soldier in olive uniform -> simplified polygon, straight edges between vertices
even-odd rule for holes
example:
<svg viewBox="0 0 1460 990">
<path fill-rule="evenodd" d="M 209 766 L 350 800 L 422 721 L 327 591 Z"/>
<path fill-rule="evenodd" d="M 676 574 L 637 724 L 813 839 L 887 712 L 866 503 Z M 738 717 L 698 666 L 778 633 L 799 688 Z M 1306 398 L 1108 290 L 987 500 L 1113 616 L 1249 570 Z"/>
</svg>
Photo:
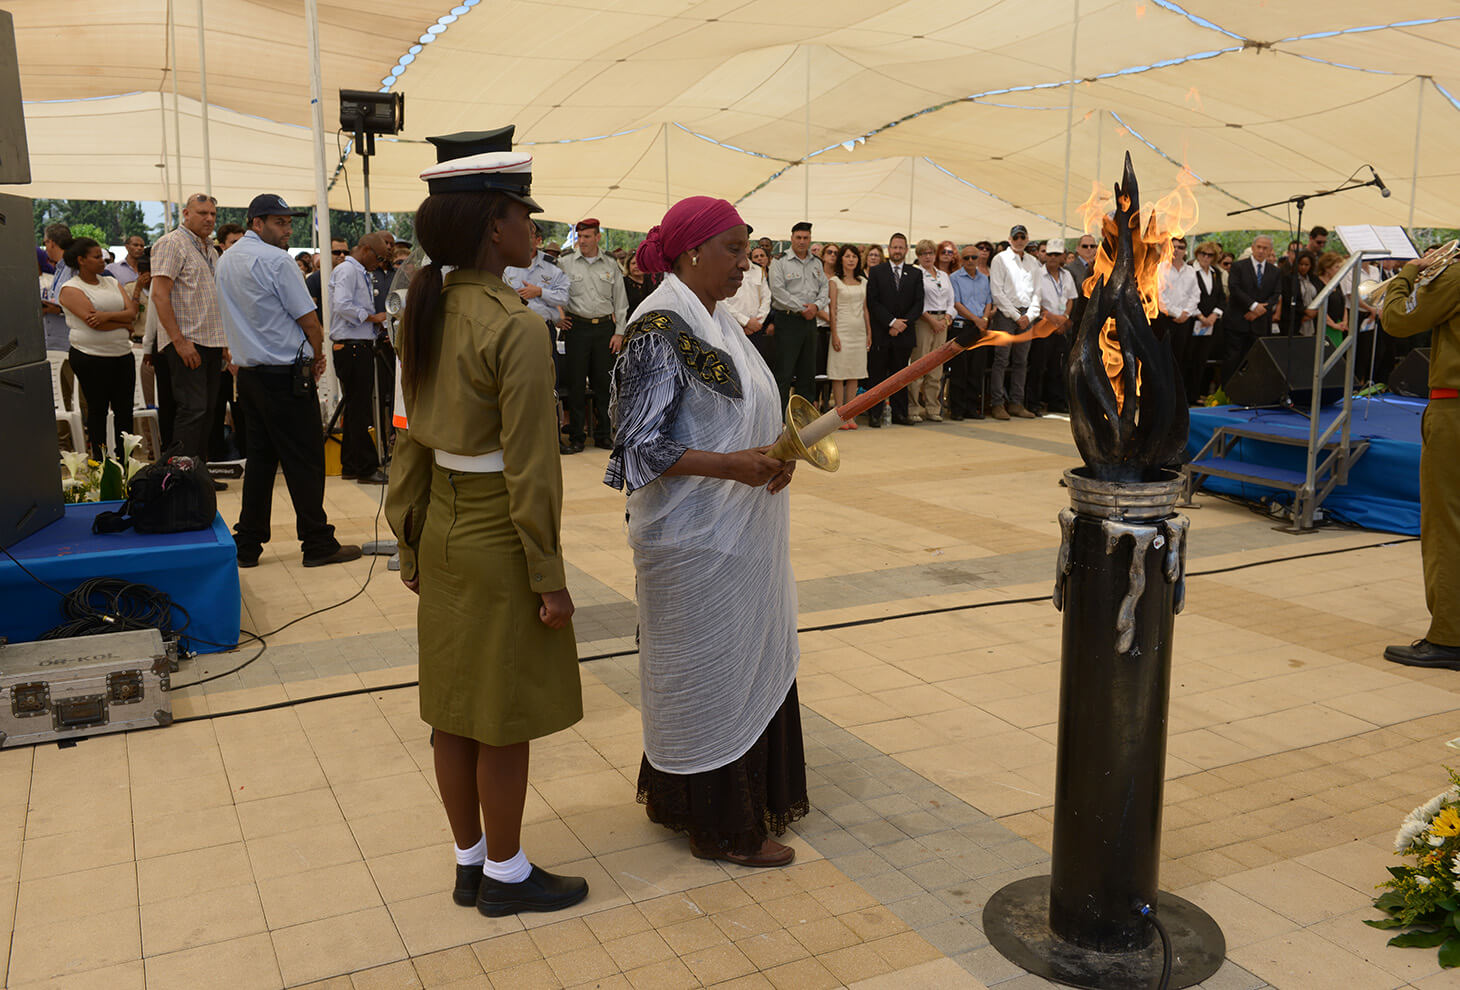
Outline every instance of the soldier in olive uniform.
<svg viewBox="0 0 1460 990">
<path fill-rule="evenodd" d="M 1387 660 L 1406 665 L 1460 670 L 1460 264 L 1447 267 L 1427 285 L 1416 285 L 1422 270 L 1435 251 L 1407 265 L 1389 282 L 1382 305 L 1382 330 L 1396 337 L 1410 337 L 1433 329 L 1429 378 L 1429 401 L 1422 420 L 1422 447 L 1420 471 L 1421 543 L 1426 601 L 1432 620 L 1425 637 L 1407 646 L 1389 646 L 1383 654 Z"/>
</svg>

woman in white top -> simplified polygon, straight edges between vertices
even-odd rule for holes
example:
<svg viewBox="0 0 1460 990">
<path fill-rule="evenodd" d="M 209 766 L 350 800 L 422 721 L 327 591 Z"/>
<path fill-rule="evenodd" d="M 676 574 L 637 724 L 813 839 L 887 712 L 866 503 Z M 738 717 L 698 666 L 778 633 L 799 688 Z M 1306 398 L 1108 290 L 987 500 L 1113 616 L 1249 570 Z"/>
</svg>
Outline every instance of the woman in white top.
<svg viewBox="0 0 1460 990">
<path fill-rule="evenodd" d="M 916 256 L 924 278 L 924 312 L 916 326 L 916 345 L 911 360 L 916 361 L 945 344 L 954 309 L 954 293 L 949 275 L 936 267 L 937 245 L 929 239 L 922 239 L 916 245 Z M 908 385 L 909 417 L 914 421 L 942 422 L 941 409 L 942 367 L 937 367 Z"/>
<path fill-rule="evenodd" d="M 830 280 L 830 350 L 828 358 L 827 376 L 831 383 L 833 404 L 839 406 L 855 397 L 859 381 L 868 375 L 867 356 L 871 341 L 870 322 L 866 307 L 866 286 L 861 266 L 860 250 L 854 245 L 849 244 L 841 248 L 838 262 L 839 274 Z M 858 429 L 855 420 L 848 420 L 839 429 Z"/>
<path fill-rule="evenodd" d="M 739 289 L 735 295 L 724 301 L 725 306 L 748 337 L 754 338 L 762 334 L 764 324 L 770 308 L 770 292 L 764 268 L 753 259 L 756 254 L 763 256 L 764 252 L 758 246 L 752 253 L 752 262 L 744 276 Z"/>
<path fill-rule="evenodd" d="M 92 238 L 76 238 L 65 253 L 65 261 L 77 274 L 62 287 L 58 297 L 69 332 L 69 361 L 87 404 L 86 430 L 93 458 L 102 459 L 108 408 L 112 411 L 117 435 L 111 440 L 120 453 L 120 433 L 132 431 L 135 366 L 129 334 L 137 314 L 137 300 L 122 291 L 115 278 L 104 273 L 106 262 L 100 245 Z"/>
</svg>

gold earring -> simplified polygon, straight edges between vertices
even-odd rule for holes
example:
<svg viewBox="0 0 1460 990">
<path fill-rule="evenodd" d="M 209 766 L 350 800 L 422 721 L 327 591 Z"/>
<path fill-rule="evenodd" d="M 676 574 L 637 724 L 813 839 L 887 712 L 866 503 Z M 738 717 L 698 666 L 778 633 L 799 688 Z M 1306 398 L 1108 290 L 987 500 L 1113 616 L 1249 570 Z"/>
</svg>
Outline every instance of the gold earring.
<svg viewBox="0 0 1460 990">
<path fill-rule="evenodd" d="M 698 262 L 698 255 L 692 257 L 692 266 L 697 266 Z"/>
</svg>

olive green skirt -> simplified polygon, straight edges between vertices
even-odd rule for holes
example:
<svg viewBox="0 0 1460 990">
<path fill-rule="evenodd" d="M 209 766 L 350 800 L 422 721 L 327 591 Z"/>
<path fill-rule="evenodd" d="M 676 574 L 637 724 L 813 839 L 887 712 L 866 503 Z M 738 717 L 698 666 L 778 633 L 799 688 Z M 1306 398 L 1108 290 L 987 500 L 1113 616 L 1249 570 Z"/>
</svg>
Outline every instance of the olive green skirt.
<svg viewBox="0 0 1460 990">
<path fill-rule="evenodd" d="M 420 712 L 424 721 L 436 729 L 499 747 L 548 735 L 580 722 L 583 712 L 575 637 L 572 625 L 553 631 L 539 620 L 540 596 L 530 589 L 526 557 L 508 511 L 508 494 L 502 473 L 454 473 L 434 464 L 429 507 L 418 550 L 419 596 L 418 619 Z"/>
</svg>

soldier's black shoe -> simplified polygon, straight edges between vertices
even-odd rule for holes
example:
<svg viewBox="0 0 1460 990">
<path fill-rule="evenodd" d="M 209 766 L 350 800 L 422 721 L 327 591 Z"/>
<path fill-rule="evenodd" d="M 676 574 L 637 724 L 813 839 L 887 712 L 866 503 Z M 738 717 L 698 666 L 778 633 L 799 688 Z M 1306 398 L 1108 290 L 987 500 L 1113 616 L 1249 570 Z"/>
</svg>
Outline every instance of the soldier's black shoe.
<svg viewBox="0 0 1460 990">
<path fill-rule="evenodd" d="M 1383 655 L 1386 660 L 1408 666 L 1460 670 L 1460 647 L 1448 646 L 1432 643 L 1425 639 L 1421 639 L 1407 646 L 1395 645 L 1386 648 Z"/>
<path fill-rule="evenodd" d="M 518 883 L 506 883 L 483 876 L 476 903 L 478 911 L 484 915 L 494 917 L 527 911 L 554 911 L 569 907 L 582 901 L 588 893 L 588 885 L 585 878 L 558 876 L 533 865 L 529 877 Z"/>
<path fill-rule="evenodd" d="M 484 878 L 482 864 L 466 865 L 457 864 L 456 869 L 456 878 L 452 897 L 456 904 L 467 907 L 473 906 L 476 902 L 480 892 L 481 882 Z"/>
</svg>

